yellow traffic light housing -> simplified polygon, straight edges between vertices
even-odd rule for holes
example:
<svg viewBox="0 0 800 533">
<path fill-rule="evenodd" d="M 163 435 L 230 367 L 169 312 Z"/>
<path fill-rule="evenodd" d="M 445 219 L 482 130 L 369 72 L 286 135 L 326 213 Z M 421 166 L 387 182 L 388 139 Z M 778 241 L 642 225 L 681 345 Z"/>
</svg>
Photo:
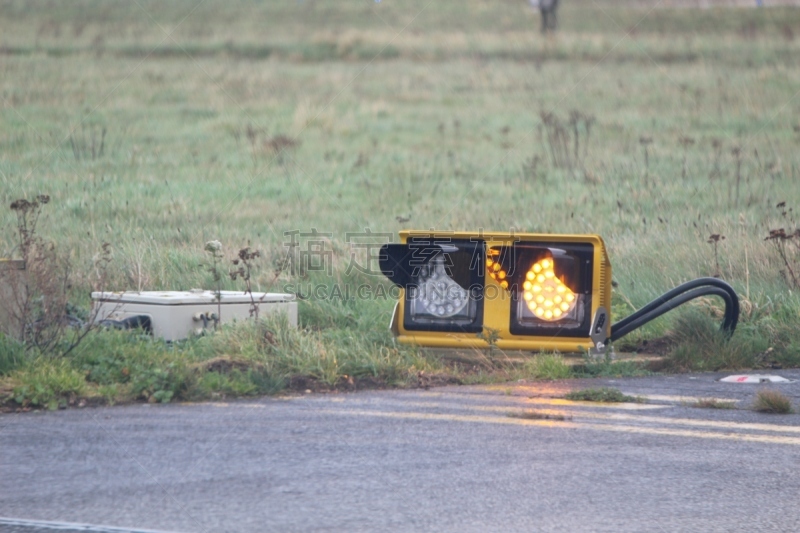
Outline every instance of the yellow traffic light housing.
<svg viewBox="0 0 800 533">
<path fill-rule="evenodd" d="M 385 245 L 382 250 L 381 270 L 402 289 L 392 322 L 392 329 L 400 342 L 435 347 L 487 347 L 487 342 L 478 335 L 485 330 L 497 331 L 496 346 L 503 349 L 578 351 L 583 350 L 602 351 L 610 333 L 611 267 L 603 241 L 598 235 L 570 235 L 411 231 L 402 231 L 399 244 Z"/>
<path fill-rule="evenodd" d="M 444 232 L 408 230 L 400 233 L 400 243 L 383 245 L 380 260 L 382 273 L 402 289 L 391 323 L 391 330 L 400 342 L 433 347 L 488 347 L 487 331 L 498 348 L 516 350 L 555 350 L 563 352 L 587 351 L 596 355 L 604 353 L 607 345 L 678 306 L 700 296 L 713 295 L 723 299 L 726 308 L 721 328 L 729 335 L 733 335 L 739 316 L 738 296 L 730 284 L 715 278 L 701 278 L 687 282 L 669 291 L 611 326 L 611 267 L 603 240 L 597 235 L 516 234 L 497 232 Z"/>
</svg>

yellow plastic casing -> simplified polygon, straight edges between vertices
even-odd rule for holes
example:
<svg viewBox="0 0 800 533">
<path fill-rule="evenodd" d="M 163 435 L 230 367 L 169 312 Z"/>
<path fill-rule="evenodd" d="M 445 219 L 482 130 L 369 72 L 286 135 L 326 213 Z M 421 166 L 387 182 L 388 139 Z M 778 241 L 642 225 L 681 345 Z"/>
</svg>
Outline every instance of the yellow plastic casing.
<svg viewBox="0 0 800 533">
<path fill-rule="evenodd" d="M 405 230 L 400 232 L 400 240 L 404 245 L 411 237 L 460 240 L 479 239 L 485 241 L 487 249 L 494 247 L 509 246 L 516 243 L 567 244 L 589 244 L 593 245 L 591 309 L 591 321 L 602 306 L 609 315 L 605 323 L 605 338 L 610 336 L 611 285 L 612 273 L 605 245 L 601 237 L 596 235 L 504 233 L 500 232 L 436 232 L 421 230 Z M 515 335 L 510 332 L 512 298 L 510 292 L 502 287 L 492 277 L 485 275 L 483 324 L 485 333 L 489 329 L 499 332 L 495 347 L 511 350 L 539 350 L 567 352 L 576 352 L 593 348 L 594 344 L 590 337 L 553 337 L 522 335 Z M 475 333 L 461 333 L 408 330 L 404 329 L 405 293 L 401 288 L 399 301 L 395 309 L 390 327 L 400 343 L 443 348 L 488 348 L 488 342 Z"/>
</svg>

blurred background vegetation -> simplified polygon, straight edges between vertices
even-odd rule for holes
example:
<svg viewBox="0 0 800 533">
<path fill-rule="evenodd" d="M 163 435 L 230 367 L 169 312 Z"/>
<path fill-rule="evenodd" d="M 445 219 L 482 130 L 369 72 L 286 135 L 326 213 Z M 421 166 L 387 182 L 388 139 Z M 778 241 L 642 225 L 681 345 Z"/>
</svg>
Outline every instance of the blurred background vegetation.
<svg viewBox="0 0 800 533">
<path fill-rule="evenodd" d="M 0 257 L 17 255 L 16 214 L 7 208 L 15 199 L 49 195 L 38 230 L 68 256 L 72 267 L 71 300 L 88 309 L 93 264 L 105 241 L 114 249 L 107 286 L 116 290 L 185 289 L 212 285 L 203 250 L 207 240 L 220 240 L 230 260 L 245 245 L 264 252 L 253 289 L 276 290 L 298 281 L 384 284 L 380 276 L 344 274 L 353 252 L 345 241 L 346 232 L 396 232 L 405 227 L 596 233 L 606 238 L 618 286 L 614 307 L 618 317 L 684 280 L 716 274 L 734 285 L 746 301 L 742 331 L 754 331 L 741 359 L 708 366 L 755 364 L 753 357 L 772 346 L 788 362 L 800 356 L 800 342 L 789 333 L 800 324 L 800 302 L 788 269 L 800 262 L 796 242 L 764 241 L 772 229 L 795 230 L 794 210 L 800 203 L 800 8 L 722 7 L 738 3 L 561 0 L 558 32 L 542 36 L 538 12 L 523 0 L 293 1 L 282 2 L 0 1 L 0 7 L 0 202 Z M 310 330 L 346 333 L 381 331 L 372 348 L 390 344 L 384 331 L 392 301 L 303 301 L 300 318 Z M 286 251 L 287 231 L 329 232 L 334 276 L 275 274 Z M 631 339 L 664 336 L 673 323 L 666 317 Z M 715 302 L 706 302 L 704 316 L 715 316 Z"/>
</svg>

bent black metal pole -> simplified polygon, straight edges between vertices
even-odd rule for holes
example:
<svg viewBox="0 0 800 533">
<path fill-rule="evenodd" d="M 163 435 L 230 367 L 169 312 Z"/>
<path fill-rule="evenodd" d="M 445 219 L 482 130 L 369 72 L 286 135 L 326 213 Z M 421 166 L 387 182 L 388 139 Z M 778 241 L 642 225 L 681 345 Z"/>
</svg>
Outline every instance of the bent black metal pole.
<svg viewBox="0 0 800 533">
<path fill-rule="evenodd" d="M 727 283 L 716 278 L 700 278 L 683 284 L 669 291 L 629 316 L 612 326 L 609 341 L 614 342 L 625 335 L 684 303 L 704 295 L 713 295 L 721 297 L 725 303 L 725 313 L 721 328 L 728 336 L 732 335 L 738 322 L 739 312 L 739 304 L 738 297 L 734 289 Z"/>
</svg>

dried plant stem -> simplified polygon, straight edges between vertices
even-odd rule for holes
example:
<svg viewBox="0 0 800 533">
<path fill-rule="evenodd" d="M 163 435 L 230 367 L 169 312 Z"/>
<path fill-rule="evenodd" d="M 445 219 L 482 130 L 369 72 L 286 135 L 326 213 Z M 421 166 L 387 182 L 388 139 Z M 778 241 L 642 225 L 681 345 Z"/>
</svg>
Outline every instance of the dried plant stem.
<svg viewBox="0 0 800 533">
<path fill-rule="evenodd" d="M 783 243 L 778 247 L 779 253 L 790 276 L 793 284 L 795 287 L 800 289 L 800 284 L 794 271 L 788 258 L 786 253 L 785 244 Z"/>
</svg>

